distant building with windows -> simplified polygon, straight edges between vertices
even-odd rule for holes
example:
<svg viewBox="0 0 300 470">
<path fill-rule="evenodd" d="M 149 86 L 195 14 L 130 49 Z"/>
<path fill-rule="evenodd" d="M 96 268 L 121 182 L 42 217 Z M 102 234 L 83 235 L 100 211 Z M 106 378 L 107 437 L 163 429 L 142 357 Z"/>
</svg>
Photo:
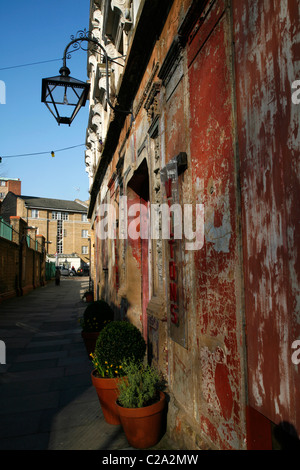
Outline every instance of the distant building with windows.
<svg viewBox="0 0 300 470">
<path fill-rule="evenodd" d="M 18 216 L 25 220 L 29 226 L 35 228 L 37 235 L 43 235 L 45 238 L 47 259 L 54 261 L 58 264 L 77 269 L 89 264 L 90 260 L 90 254 L 89 223 L 87 217 L 87 203 L 79 200 L 74 201 L 28 196 L 18 195 L 12 192 L 8 192 L 1 205 L 1 216 L 5 221 L 9 222 L 10 216 Z"/>
<path fill-rule="evenodd" d="M 21 195 L 21 180 L 18 178 L 10 178 L 0 177 L 0 202 L 3 201 L 3 200 L 10 191 L 17 195 Z"/>
</svg>

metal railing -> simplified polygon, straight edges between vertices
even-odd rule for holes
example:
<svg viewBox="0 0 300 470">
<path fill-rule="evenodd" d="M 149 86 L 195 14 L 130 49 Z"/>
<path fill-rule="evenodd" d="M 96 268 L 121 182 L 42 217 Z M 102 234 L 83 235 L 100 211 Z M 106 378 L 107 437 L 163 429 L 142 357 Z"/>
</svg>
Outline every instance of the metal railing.
<svg viewBox="0 0 300 470">
<path fill-rule="evenodd" d="M 0 237 L 7 239 L 10 241 L 12 241 L 12 226 L 3 220 L 4 219 L 0 217 Z"/>
<path fill-rule="evenodd" d="M 13 233 L 18 234 L 10 224 L 8 223 L 0 216 L 0 237 L 4 238 L 10 241 L 13 241 Z M 30 248 L 41 253 L 42 253 L 43 249 L 43 247 L 41 243 L 40 244 L 38 240 L 33 239 L 28 233 L 25 237 L 28 248 Z"/>
</svg>

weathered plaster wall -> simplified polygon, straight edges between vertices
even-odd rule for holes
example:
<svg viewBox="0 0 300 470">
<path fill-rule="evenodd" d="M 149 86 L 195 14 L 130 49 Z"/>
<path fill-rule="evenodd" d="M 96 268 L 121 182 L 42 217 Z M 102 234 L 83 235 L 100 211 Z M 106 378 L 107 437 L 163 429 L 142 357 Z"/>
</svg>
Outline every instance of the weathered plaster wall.
<svg viewBox="0 0 300 470">
<path fill-rule="evenodd" d="M 299 393 L 300 375 L 299 366 L 292 363 L 292 342 L 300 338 L 299 293 L 299 131 L 299 115 L 300 107 L 292 102 L 292 82 L 300 77 L 299 46 L 300 41 L 299 24 L 299 2 L 293 0 L 271 1 L 233 1 L 236 57 L 238 123 L 241 169 L 244 261 L 249 375 L 249 404 L 275 423 L 287 421 L 300 433 L 300 422 Z"/>
<path fill-rule="evenodd" d="M 101 186 L 98 202 L 113 202 L 117 206 L 121 193 L 129 197 L 129 202 L 156 203 L 165 201 L 159 171 L 182 151 L 187 155 L 187 168 L 178 178 L 180 204 L 195 203 L 204 204 L 204 245 L 196 251 L 185 251 L 183 242 L 179 271 L 184 289 L 184 342 L 176 341 L 170 332 L 167 303 L 168 248 L 166 243 L 153 242 L 146 247 L 140 240 L 103 241 L 97 245 L 97 282 L 109 302 L 114 305 L 147 335 L 149 357 L 161 368 L 167 378 L 171 400 L 168 415 L 170 435 L 185 448 L 245 449 L 247 445 L 246 423 L 247 387 L 247 345 L 249 365 L 250 405 L 275 422 L 285 419 L 298 427 L 299 411 L 296 385 L 299 381 L 298 369 L 291 362 L 291 342 L 300 337 L 297 313 L 297 238 L 296 223 L 299 218 L 296 191 L 299 132 L 297 109 L 291 105 L 291 82 L 297 78 L 296 57 L 297 9 L 293 0 L 278 2 L 263 0 L 245 1 L 209 0 L 203 12 L 201 2 L 174 0 L 163 30 L 155 45 L 133 103 L 134 119 L 127 117 Z M 150 198 L 142 194 L 147 185 Z M 191 5 L 193 16 L 188 17 Z"/>
<path fill-rule="evenodd" d="M 190 105 L 190 151 L 194 201 L 204 204 L 205 224 L 205 241 L 202 249 L 194 252 L 193 295 L 194 308 L 196 314 L 190 326 L 194 351 L 189 353 L 194 364 L 192 371 L 194 389 L 194 408 L 193 413 L 200 425 L 200 429 L 216 447 L 223 449 L 234 448 L 243 448 L 245 436 L 243 354 L 241 259 L 239 253 L 240 236 L 238 222 L 236 159 L 234 133 L 233 78 L 231 56 L 231 30 L 229 12 L 224 1 L 217 1 L 204 19 L 199 19 L 187 46 L 187 53 Z"/>
</svg>

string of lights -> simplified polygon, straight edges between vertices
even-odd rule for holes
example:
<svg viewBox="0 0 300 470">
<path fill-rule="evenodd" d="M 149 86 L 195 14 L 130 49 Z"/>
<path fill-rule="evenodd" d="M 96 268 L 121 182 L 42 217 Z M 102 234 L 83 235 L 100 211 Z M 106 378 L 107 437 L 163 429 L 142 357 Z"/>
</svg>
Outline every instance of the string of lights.
<svg viewBox="0 0 300 470">
<path fill-rule="evenodd" d="M 72 146 L 59 149 L 50 151 L 37 152 L 31 153 L 22 154 L 12 155 L 4 155 L 0 157 L 0 162 L 1 162 L 3 158 L 11 158 L 20 157 L 35 156 L 40 155 L 51 154 L 52 157 L 54 157 L 56 153 L 79 147 L 84 146 L 86 145 L 84 144 L 80 144 L 78 145 Z"/>
</svg>

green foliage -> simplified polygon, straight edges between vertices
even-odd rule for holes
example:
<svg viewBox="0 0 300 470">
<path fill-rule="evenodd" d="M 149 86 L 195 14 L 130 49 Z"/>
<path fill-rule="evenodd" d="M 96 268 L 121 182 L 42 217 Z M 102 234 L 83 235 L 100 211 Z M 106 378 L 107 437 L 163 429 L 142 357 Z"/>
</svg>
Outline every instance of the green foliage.
<svg viewBox="0 0 300 470">
<path fill-rule="evenodd" d="M 159 372 L 153 367 L 139 363 L 135 363 L 131 361 L 123 364 L 123 369 L 125 376 L 118 385 L 119 393 L 118 401 L 121 406 L 128 408 L 139 408 L 151 405 L 159 400 L 159 391 L 163 389 L 163 381 Z"/>
<path fill-rule="evenodd" d="M 84 332 L 98 332 L 102 330 L 108 323 L 113 321 L 114 317 L 114 313 L 108 303 L 103 300 L 95 301 L 88 305 L 84 312 L 83 316 L 80 320 L 80 324 Z"/>
<path fill-rule="evenodd" d="M 135 362 L 141 362 L 145 356 L 146 344 L 140 330 L 131 323 L 124 321 L 115 321 L 110 323 L 101 331 L 97 340 L 94 354 L 92 358 L 94 364 L 100 376 L 105 377 L 110 377 L 109 373 L 116 377 L 124 375 L 122 363 L 131 359 Z"/>
</svg>

